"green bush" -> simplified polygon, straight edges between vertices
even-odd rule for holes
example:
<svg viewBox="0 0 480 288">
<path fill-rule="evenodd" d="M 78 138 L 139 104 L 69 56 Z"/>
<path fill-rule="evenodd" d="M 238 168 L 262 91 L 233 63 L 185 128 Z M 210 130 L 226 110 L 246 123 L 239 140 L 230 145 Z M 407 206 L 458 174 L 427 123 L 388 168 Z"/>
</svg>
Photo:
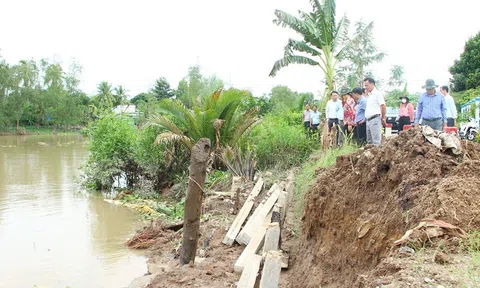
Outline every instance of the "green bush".
<svg viewBox="0 0 480 288">
<path fill-rule="evenodd" d="M 261 124 L 257 125 L 252 131 L 250 141 L 255 145 L 258 162 L 258 168 L 263 169 L 273 168 L 284 169 L 301 164 L 307 159 L 312 150 L 319 146 L 319 142 L 318 138 L 310 138 L 304 131 L 301 113 L 291 112 L 284 108 L 279 107 L 269 114 L 265 116 Z"/>
<path fill-rule="evenodd" d="M 97 121 L 90 123 L 87 129 L 87 132 L 90 139 L 89 144 L 89 157 L 85 169 L 85 173 L 87 177 L 87 185 L 91 188 L 99 190 L 107 189 L 111 187 L 116 177 L 124 176 L 128 187 L 132 187 L 138 179 L 138 176 L 140 168 L 134 160 L 137 137 L 137 131 L 128 118 L 121 118 L 114 115 L 105 115 Z"/>
<path fill-rule="evenodd" d="M 188 168 L 189 160 L 189 151 L 178 143 L 169 143 L 165 142 L 159 143 L 155 143 L 156 138 L 161 132 L 161 128 L 157 126 L 148 126 L 139 132 L 138 142 L 136 151 L 135 158 L 138 163 L 142 168 L 146 177 L 154 182 L 154 190 L 160 190 L 166 182 L 172 180 L 171 177 L 186 170 Z"/>
</svg>

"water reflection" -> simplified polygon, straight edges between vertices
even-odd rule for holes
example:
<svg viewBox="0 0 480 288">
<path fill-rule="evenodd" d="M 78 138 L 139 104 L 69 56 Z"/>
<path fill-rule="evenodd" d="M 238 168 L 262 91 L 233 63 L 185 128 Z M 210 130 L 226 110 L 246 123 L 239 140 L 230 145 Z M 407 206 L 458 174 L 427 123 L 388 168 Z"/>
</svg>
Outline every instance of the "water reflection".
<svg viewBox="0 0 480 288">
<path fill-rule="evenodd" d="M 79 168 L 88 155 L 81 135 L 61 135 L 54 136 L 0 137 L 0 205 L 0 287 L 33 287 L 33 285 L 44 285 L 49 288 L 69 286 L 73 288 L 88 287 L 125 287 L 135 277 L 143 274 L 146 270 L 143 258 L 124 248 L 125 241 L 140 224 L 135 214 L 127 209 L 110 205 L 100 197 L 80 192 L 75 180 L 79 177 Z"/>
</svg>

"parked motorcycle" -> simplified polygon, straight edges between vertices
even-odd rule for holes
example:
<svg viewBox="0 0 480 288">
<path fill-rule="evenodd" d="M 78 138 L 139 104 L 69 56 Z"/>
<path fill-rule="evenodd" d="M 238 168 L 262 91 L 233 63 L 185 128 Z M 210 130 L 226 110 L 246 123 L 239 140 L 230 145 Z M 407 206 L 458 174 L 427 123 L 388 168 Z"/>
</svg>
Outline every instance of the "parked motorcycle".
<svg viewBox="0 0 480 288">
<path fill-rule="evenodd" d="M 469 121 L 468 122 L 464 122 L 460 124 L 459 135 L 462 139 L 467 139 L 471 141 L 475 140 L 476 136 L 478 133 L 478 124 L 476 123 L 475 119 L 470 118 L 468 119 Z"/>
</svg>

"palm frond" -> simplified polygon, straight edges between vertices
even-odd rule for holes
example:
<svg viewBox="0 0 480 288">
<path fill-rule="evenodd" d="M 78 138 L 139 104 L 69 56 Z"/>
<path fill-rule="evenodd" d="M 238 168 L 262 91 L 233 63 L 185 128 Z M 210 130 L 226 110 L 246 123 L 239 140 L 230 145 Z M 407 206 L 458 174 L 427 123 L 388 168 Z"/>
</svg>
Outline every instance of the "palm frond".
<svg viewBox="0 0 480 288">
<path fill-rule="evenodd" d="M 289 39 L 284 49 L 285 49 L 285 57 L 292 56 L 293 51 L 302 52 L 307 53 L 313 56 L 319 56 L 320 52 L 307 44 L 307 43 L 303 41 L 299 41 L 291 39 Z"/>
<path fill-rule="evenodd" d="M 282 58 L 282 59 L 276 61 L 269 75 L 270 77 L 274 77 L 280 69 L 288 66 L 291 64 L 305 64 L 315 66 L 319 65 L 319 63 L 318 62 L 314 60 L 304 56 L 293 55 L 291 56 Z"/>
<path fill-rule="evenodd" d="M 193 143 L 191 139 L 183 135 L 179 135 L 168 131 L 160 134 L 156 137 L 154 144 L 157 145 L 165 143 L 181 142 L 182 143 L 191 150 L 193 146 Z"/>
<path fill-rule="evenodd" d="M 278 18 L 273 20 L 273 23 L 280 26 L 285 27 L 283 28 L 288 27 L 292 29 L 298 33 L 302 35 L 307 35 L 309 34 L 309 30 L 305 25 L 304 21 L 290 14 L 280 10 L 275 10 L 274 14 Z"/>
<path fill-rule="evenodd" d="M 257 117 L 258 113 L 258 108 L 253 108 L 248 111 L 236 119 L 235 119 L 234 123 L 233 132 L 229 139 L 225 139 L 228 144 L 229 142 L 229 145 L 235 145 L 239 140 L 248 130 L 252 128 L 260 122 L 260 118 Z"/>
</svg>

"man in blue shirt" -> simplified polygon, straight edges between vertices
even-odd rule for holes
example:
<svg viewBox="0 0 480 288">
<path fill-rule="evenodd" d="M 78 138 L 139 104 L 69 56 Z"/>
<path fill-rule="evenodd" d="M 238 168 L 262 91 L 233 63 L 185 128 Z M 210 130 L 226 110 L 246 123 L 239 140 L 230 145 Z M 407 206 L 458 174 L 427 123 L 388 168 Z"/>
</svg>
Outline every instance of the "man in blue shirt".
<svg viewBox="0 0 480 288">
<path fill-rule="evenodd" d="M 366 129 L 365 112 L 367 103 L 367 99 L 363 94 L 364 91 L 360 88 L 355 88 L 352 92 L 352 96 L 354 100 L 355 100 L 357 104 L 356 108 L 355 123 L 355 129 L 354 134 L 356 141 L 359 145 L 364 145 L 366 142 Z"/>
<path fill-rule="evenodd" d="M 317 109 L 317 105 L 314 105 L 312 111 L 310 111 L 310 126 L 314 133 L 318 131 L 318 127 L 320 123 L 320 113 Z"/>
<path fill-rule="evenodd" d="M 438 87 L 432 79 L 427 79 L 425 86 L 421 87 L 426 89 L 426 93 L 424 93 L 420 96 L 417 108 L 415 120 L 415 127 L 418 127 L 421 118 L 422 124 L 423 125 L 431 126 L 430 127 L 435 130 L 441 130 L 445 127 L 447 123 L 446 110 L 446 103 L 443 95 L 434 90 Z"/>
</svg>

